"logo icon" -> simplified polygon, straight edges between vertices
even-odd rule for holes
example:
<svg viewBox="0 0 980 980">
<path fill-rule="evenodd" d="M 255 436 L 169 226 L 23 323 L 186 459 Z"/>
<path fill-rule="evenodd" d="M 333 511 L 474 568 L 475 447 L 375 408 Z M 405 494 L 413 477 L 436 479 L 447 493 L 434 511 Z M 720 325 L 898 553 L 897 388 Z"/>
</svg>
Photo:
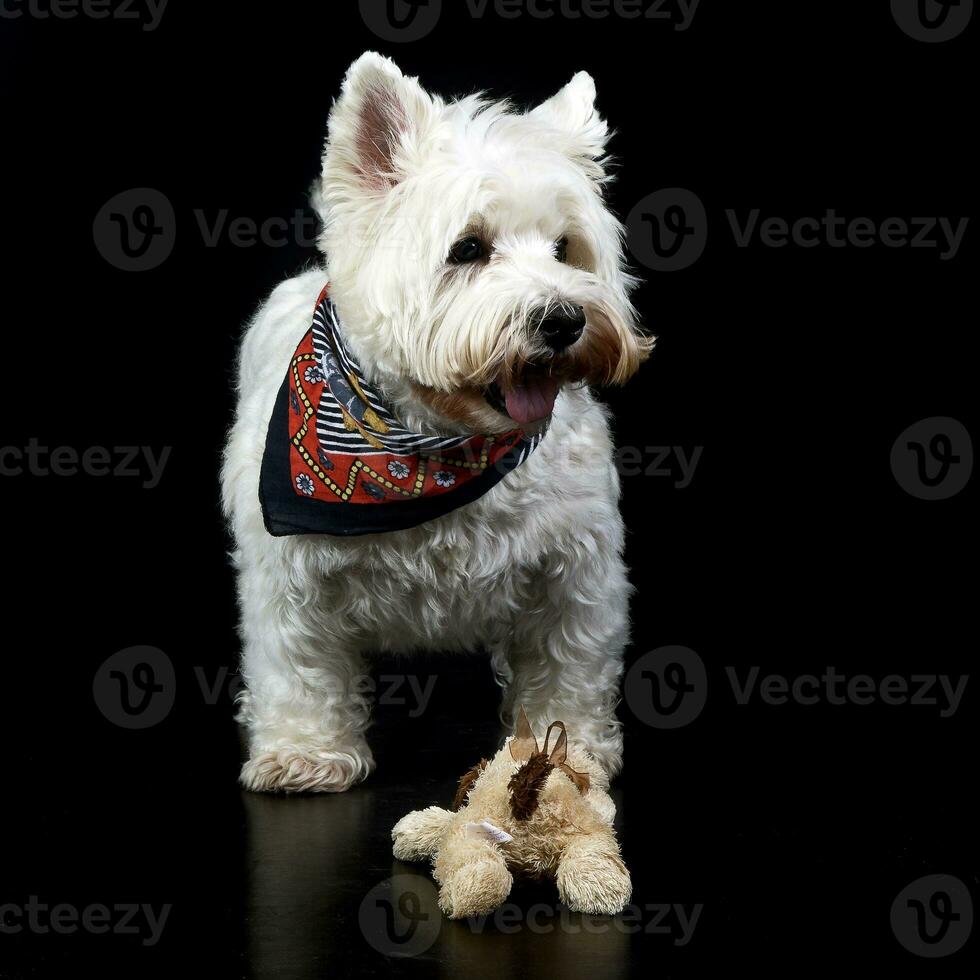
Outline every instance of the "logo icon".
<svg viewBox="0 0 980 980">
<path fill-rule="evenodd" d="M 626 701 L 633 713 L 643 722 L 658 729 L 672 729 L 682 727 L 692 722 L 701 714 L 707 700 L 707 677 L 703 660 L 692 650 L 682 646 L 665 646 L 644 654 L 632 666 L 627 674 L 624 687 Z"/>
<path fill-rule="evenodd" d="M 895 479 L 904 490 L 916 498 L 927 500 L 942 500 L 953 496 L 963 489 L 971 476 L 973 463 L 972 441 L 966 428 L 957 420 L 946 417 L 935 417 L 921 420 L 908 428 L 899 436 L 892 447 L 890 461 Z"/>
<path fill-rule="evenodd" d="M 435 887 L 428 878 L 412 874 L 402 874 L 393 876 L 374 886 L 362 900 L 358 914 L 360 929 L 367 942 L 376 950 L 386 956 L 397 957 L 412 957 L 424 953 L 433 945 L 440 931 L 442 919 Z"/>
<path fill-rule="evenodd" d="M 973 9 L 973 0 L 891 0 L 891 10 L 896 23 L 907 35 L 915 40 L 931 43 L 936 43 L 952 39 L 962 33 L 970 21 Z"/>
<path fill-rule="evenodd" d="M 176 235 L 176 218 L 172 203 L 159 191 L 148 188 L 136 188 L 116 195 L 107 202 L 98 213 L 93 224 L 93 237 L 97 250 L 108 263 L 124 271 L 144 272 L 159 267 L 173 251 Z"/>
<path fill-rule="evenodd" d="M 442 9 L 442 0 L 359 0 L 360 12 L 366 26 L 381 39 L 390 42 L 414 42 L 422 39 L 432 32 L 440 18 Z"/>
<path fill-rule="evenodd" d="M 627 219 L 627 227 L 629 248 L 636 260 L 654 271 L 667 272 L 683 269 L 695 263 L 704 250 L 707 239 L 707 217 L 703 202 L 692 192 L 682 188 L 665 188 L 645 197 L 633 209 Z"/>
<path fill-rule="evenodd" d="M 109 721 L 123 728 L 134 730 L 152 727 L 166 718 L 174 704 L 176 683 L 174 667 L 167 655 L 157 648 L 148 646 L 134 646 L 118 652 L 106 660 L 98 670 L 93 681 L 93 695 L 98 708 Z"/>
<path fill-rule="evenodd" d="M 899 942 L 909 951 L 921 957 L 934 958 L 950 955 L 960 949 L 968 939 L 972 929 L 973 909 L 970 893 L 962 881 L 950 875 L 934 874 L 920 878 L 906 886 L 894 900 L 891 910 L 892 929 Z"/>
</svg>

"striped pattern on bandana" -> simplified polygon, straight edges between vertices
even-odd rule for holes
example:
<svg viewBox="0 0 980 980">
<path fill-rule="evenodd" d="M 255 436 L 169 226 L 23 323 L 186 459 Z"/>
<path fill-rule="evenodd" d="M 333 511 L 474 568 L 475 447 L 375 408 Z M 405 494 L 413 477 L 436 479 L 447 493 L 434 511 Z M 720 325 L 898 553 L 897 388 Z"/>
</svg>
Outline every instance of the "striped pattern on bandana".
<svg viewBox="0 0 980 980">
<path fill-rule="evenodd" d="M 344 342 L 338 314 L 325 288 L 318 299 L 312 323 L 293 355 L 270 422 L 262 468 L 260 495 L 266 527 L 275 536 L 311 533 L 353 535 L 405 529 L 435 519 L 479 498 L 530 455 L 543 439 L 543 433 L 529 436 L 519 429 L 496 435 L 443 436 L 411 431 L 400 422 L 377 389 L 368 382 Z"/>
</svg>

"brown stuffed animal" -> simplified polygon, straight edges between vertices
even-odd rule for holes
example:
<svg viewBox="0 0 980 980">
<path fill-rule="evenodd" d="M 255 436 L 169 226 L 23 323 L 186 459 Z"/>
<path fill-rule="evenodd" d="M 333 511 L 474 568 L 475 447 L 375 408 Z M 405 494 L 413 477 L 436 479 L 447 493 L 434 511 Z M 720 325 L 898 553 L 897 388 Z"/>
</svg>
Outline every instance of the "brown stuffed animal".
<svg viewBox="0 0 980 980">
<path fill-rule="evenodd" d="M 452 919 L 491 912 L 507 898 L 515 876 L 535 879 L 556 878 L 560 899 L 572 910 L 595 914 L 614 914 L 622 910 L 631 897 L 631 884 L 612 826 L 615 807 L 607 792 L 608 780 L 600 766 L 586 753 L 569 749 L 564 723 L 554 722 L 547 730 L 543 751 L 539 748 L 522 706 L 515 734 L 491 760 L 484 759 L 461 778 L 452 811 L 433 806 L 407 814 L 393 827 L 394 856 L 402 861 L 432 859 L 434 877 L 440 886 L 439 907 Z M 560 730 L 554 749 L 548 752 L 552 729 Z"/>
</svg>

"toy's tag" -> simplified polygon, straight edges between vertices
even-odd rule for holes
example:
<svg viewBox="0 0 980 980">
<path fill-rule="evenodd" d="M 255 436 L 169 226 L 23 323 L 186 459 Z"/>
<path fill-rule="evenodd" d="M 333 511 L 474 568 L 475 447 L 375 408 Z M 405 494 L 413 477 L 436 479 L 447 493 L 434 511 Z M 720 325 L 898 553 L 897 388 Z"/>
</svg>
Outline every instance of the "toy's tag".
<svg viewBox="0 0 980 980">
<path fill-rule="evenodd" d="M 483 839 L 500 844 L 507 843 L 513 840 L 513 837 L 505 831 L 495 826 L 488 821 L 483 821 L 478 823 L 472 822 L 465 824 L 464 829 L 467 836 L 472 838 Z"/>
</svg>

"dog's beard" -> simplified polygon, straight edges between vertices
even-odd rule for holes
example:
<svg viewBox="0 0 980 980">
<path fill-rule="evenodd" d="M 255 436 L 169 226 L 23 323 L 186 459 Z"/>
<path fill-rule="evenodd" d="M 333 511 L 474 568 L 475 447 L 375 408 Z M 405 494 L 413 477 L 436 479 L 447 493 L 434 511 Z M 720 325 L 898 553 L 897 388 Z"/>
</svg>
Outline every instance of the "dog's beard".
<svg viewBox="0 0 980 980">
<path fill-rule="evenodd" d="M 506 343 L 499 367 L 491 366 L 495 376 L 489 382 L 483 381 L 492 404 L 520 424 L 535 422 L 551 415 L 558 393 L 562 387 L 579 384 L 601 386 L 623 383 L 635 373 L 649 351 L 625 318 L 617 315 L 611 308 L 597 304 L 585 305 L 586 324 L 581 337 L 572 345 L 556 354 L 526 329 L 510 332 L 517 342 L 513 346 Z"/>
<path fill-rule="evenodd" d="M 489 431 L 518 425 L 534 429 L 551 417 L 560 389 L 570 386 L 601 386 L 621 384 L 630 378 L 649 354 L 653 342 L 637 333 L 631 311 L 622 311 L 599 298 L 585 301 L 586 325 L 578 341 L 555 354 L 536 333 L 533 325 L 541 319 L 540 307 L 528 305 L 503 313 L 497 322 L 486 321 L 475 309 L 468 313 L 468 330 L 461 321 L 467 313 L 457 309 L 438 323 L 431 337 L 450 337 L 452 343 L 436 344 L 445 358 L 441 365 L 452 367 L 449 376 L 416 383 L 416 390 L 430 407 L 447 418 Z"/>
</svg>

